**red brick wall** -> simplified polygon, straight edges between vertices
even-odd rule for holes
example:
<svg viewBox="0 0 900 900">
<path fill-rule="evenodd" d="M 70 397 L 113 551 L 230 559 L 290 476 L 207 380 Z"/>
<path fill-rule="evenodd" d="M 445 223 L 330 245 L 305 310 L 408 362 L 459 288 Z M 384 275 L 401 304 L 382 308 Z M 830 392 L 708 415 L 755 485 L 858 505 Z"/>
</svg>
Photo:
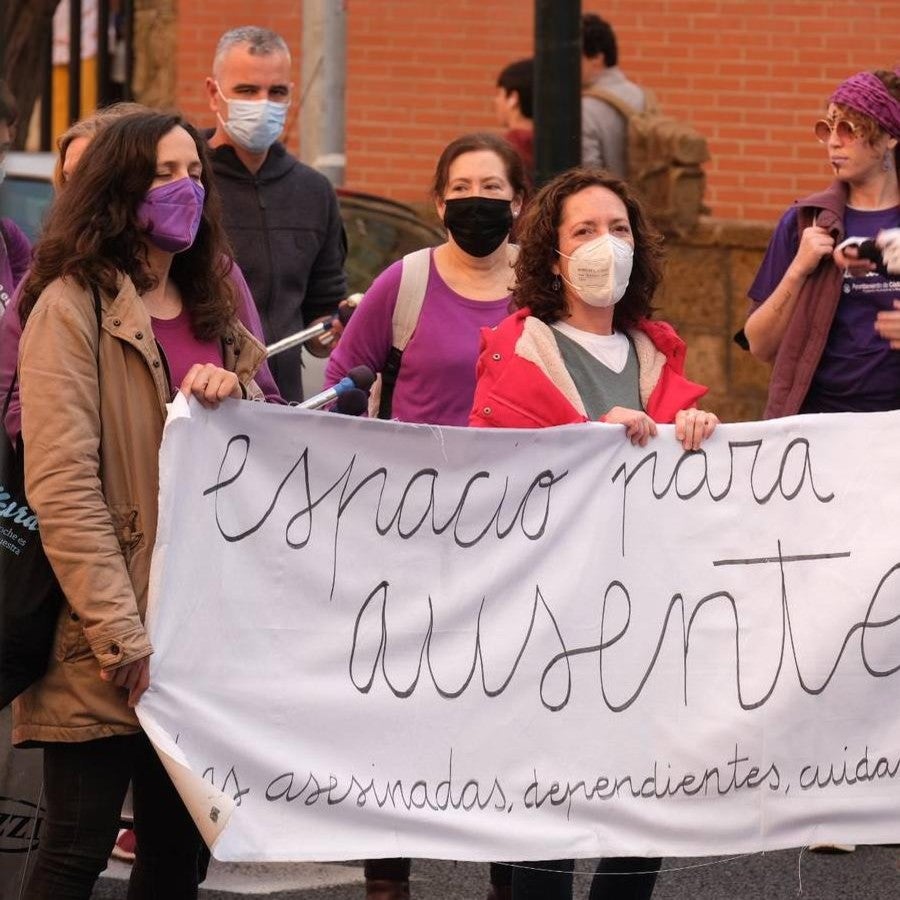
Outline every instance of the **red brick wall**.
<svg viewBox="0 0 900 900">
<path fill-rule="evenodd" d="M 621 66 L 631 78 L 652 89 L 666 111 L 692 123 L 709 137 L 713 159 L 708 165 L 707 202 L 715 216 L 772 221 L 794 197 L 823 185 L 830 174 L 810 129 L 837 82 L 858 70 L 899 65 L 897 35 L 900 31 L 900 4 L 895 0 L 868 2 L 864 15 L 848 14 L 848 5 L 827 0 L 640 0 L 584 0 L 583 9 L 597 11 L 613 22 L 619 41 Z M 533 3 L 527 0 L 348 0 L 347 186 L 414 202 L 424 200 L 437 155 L 448 141 L 463 131 L 495 127 L 491 103 L 496 75 L 505 63 L 532 53 Z M 180 106 L 202 124 L 212 124 L 201 90 L 217 37 L 228 28 L 251 22 L 277 29 L 298 52 L 301 0 L 254 0 L 251 17 L 246 2 L 209 0 L 205 3 L 180 4 L 177 61 Z"/>
</svg>

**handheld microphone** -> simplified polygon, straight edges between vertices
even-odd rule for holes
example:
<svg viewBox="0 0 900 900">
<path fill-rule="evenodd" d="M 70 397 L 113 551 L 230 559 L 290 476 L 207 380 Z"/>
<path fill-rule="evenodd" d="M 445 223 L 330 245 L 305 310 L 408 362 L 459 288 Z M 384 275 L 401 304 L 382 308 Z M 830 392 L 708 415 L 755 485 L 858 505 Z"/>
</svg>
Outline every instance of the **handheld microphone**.
<svg viewBox="0 0 900 900">
<path fill-rule="evenodd" d="M 301 402 L 297 406 L 302 409 L 318 409 L 333 402 L 343 395 L 354 390 L 367 391 L 375 381 L 375 375 L 368 366 L 357 366 L 350 370 L 348 374 L 333 386 Z"/>
<path fill-rule="evenodd" d="M 338 308 L 337 316 L 342 325 L 346 326 L 353 314 L 357 306 L 362 295 L 358 294 L 353 294 L 342 304 Z"/>
<path fill-rule="evenodd" d="M 353 382 L 356 387 L 364 391 L 368 391 L 374 383 L 376 377 L 373 371 L 367 366 L 363 365 L 359 365 L 350 369 L 347 375 Z"/>
<path fill-rule="evenodd" d="M 322 335 L 332 328 L 332 320 L 325 320 L 277 341 L 271 344 L 266 347 L 267 357 L 271 357 L 286 350 L 290 349 Z"/>
<path fill-rule="evenodd" d="M 368 406 L 368 395 L 365 391 L 358 388 L 354 388 L 339 396 L 331 412 L 345 415 L 358 416 L 367 410 Z"/>
</svg>

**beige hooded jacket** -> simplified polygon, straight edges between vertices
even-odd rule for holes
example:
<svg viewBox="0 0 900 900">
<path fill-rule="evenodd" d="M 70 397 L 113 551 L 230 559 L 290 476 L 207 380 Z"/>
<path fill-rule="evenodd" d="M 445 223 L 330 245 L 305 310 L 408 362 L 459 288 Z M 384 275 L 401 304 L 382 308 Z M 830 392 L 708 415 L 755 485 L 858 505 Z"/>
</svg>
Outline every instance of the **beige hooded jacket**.
<svg viewBox="0 0 900 900">
<path fill-rule="evenodd" d="M 19 367 L 27 497 L 38 518 L 43 546 L 67 599 L 59 617 L 52 656 L 45 676 L 14 701 L 14 744 L 50 741 L 74 742 L 139 731 L 138 720 L 126 702 L 126 691 L 102 680 L 99 672 L 147 656 L 153 651 L 144 628 L 151 555 L 157 533 L 158 455 L 170 392 L 165 364 L 152 332 L 151 320 L 130 279 L 122 275 L 117 296 L 101 298 L 102 320 L 99 339 L 93 294 L 69 280 L 56 280 L 45 289 L 28 318 L 20 346 Z M 237 322 L 223 340 L 224 366 L 237 374 L 248 398 L 262 397 L 252 378 L 265 357 L 265 349 Z"/>
</svg>

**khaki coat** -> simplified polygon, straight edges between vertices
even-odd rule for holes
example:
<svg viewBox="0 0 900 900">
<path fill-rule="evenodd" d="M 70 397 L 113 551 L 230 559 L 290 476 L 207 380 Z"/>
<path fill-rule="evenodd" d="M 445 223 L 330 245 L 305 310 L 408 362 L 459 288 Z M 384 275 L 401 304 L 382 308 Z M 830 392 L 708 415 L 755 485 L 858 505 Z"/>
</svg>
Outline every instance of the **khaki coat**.
<svg viewBox="0 0 900 900">
<path fill-rule="evenodd" d="M 165 359 L 154 337 L 149 314 L 129 278 L 122 275 L 116 297 L 102 297 L 99 337 L 93 295 L 71 281 L 57 280 L 45 289 L 29 317 L 20 343 L 19 370 L 27 497 L 39 520 L 42 543 L 67 600 L 61 610 L 47 673 L 14 701 L 13 743 L 75 742 L 140 731 L 137 718 L 126 702 L 126 691 L 100 679 L 100 668 L 114 668 L 153 653 L 144 625 L 151 555 L 156 538 L 158 503 L 158 456 L 170 393 Z M 224 366 L 237 374 L 248 398 L 262 397 L 252 378 L 265 357 L 265 348 L 237 322 L 223 340 Z"/>
</svg>

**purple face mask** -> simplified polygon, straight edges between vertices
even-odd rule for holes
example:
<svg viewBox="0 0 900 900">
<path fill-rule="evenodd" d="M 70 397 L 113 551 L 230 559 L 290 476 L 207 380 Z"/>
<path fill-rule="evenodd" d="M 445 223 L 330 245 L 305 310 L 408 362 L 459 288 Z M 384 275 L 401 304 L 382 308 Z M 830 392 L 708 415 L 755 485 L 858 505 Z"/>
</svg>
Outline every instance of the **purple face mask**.
<svg viewBox="0 0 900 900">
<path fill-rule="evenodd" d="M 139 218 L 148 232 L 148 239 L 161 250 L 172 253 L 184 251 L 192 245 L 197 235 L 202 215 L 205 194 L 204 187 L 191 178 L 187 177 L 150 189 L 136 211 Z"/>
</svg>

